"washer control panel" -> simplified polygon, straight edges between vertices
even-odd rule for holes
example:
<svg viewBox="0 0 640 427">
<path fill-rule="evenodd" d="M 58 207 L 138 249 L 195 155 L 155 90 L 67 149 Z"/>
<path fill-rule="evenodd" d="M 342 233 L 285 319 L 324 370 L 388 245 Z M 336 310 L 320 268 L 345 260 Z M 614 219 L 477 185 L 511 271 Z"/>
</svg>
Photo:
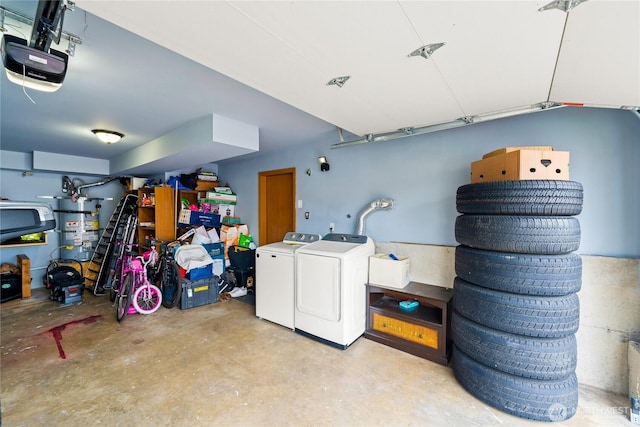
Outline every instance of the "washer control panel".
<svg viewBox="0 0 640 427">
<path fill-rule="evenodd" d="M 363 244 L 367 244 L 367 236 L 354 234 L 332 233 L 323 236 L 322 240 L 342 242 L 348 243 Z"/>
<path fill-rule="evenodd" d="M 320 234 L 307 233 L 291 232 L 287 232 L 283 240 L 283 243 L 292 244 L 302 244 L 311 243 L 320 240 L 321 238 Z"/>
</svg>

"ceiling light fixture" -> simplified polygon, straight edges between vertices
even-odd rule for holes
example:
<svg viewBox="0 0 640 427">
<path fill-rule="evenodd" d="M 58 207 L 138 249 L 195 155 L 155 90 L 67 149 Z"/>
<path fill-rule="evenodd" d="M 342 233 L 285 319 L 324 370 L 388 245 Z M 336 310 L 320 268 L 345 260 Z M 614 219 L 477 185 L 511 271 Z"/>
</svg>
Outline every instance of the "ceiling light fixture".
<svg viewBox="0 0 640 427">
<path fill-rule="evenodd" d="M 349 80 L 351 76 L 346 76 L 336 77 L 332 79 L 328 82 L 327 81 L 326 86 L 335 85 L 341 88 L 347 80 Z"/>
<path fill-rule="evenodd" d="M 434 43 L 425 45 L 415 50 L 406 56 L 410 57 L 415 56 L 420 56 L 426 59 L 430 58 L 433 53 L 438 49 L 444 46 L 447 43 Z"/>
<path fill-rule="evenodd" d="M 110 144 L 117 143 L 125 135 L 119 132 L 101 129 L 93 129 L 91 132 L 95 134 L 98 139 L 106 144 Z"/>
</svg>

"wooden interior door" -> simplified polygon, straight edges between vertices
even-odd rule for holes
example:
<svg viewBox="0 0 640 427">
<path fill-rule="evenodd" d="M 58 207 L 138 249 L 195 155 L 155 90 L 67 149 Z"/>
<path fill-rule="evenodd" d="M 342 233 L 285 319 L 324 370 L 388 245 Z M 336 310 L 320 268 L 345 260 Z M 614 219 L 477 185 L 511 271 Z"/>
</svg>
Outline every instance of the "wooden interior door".
<svg viewBox="0 0 640 427">
<path fill-rule="evenodd" d="M 281 241 L 287 232 L 296 230 L 296 209 L 295 205 L 296 193 L 296 168 L 259 172 L 259 244 L 263 245 L 275 242 Z"/>
</svg>

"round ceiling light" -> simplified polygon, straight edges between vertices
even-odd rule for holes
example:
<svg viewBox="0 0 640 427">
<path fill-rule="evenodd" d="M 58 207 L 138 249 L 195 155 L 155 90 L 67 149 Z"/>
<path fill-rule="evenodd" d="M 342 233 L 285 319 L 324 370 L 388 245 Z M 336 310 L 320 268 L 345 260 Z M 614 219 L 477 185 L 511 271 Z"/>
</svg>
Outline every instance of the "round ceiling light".
<svg viewBox="0 0 640 427">
<path fill-rule="evenodd" d="M 117 143 L 125 135 L 119 132 L 101 129 L 93 129 L 92 131 L 103 143 L 110 144 Z"/>
</svg>

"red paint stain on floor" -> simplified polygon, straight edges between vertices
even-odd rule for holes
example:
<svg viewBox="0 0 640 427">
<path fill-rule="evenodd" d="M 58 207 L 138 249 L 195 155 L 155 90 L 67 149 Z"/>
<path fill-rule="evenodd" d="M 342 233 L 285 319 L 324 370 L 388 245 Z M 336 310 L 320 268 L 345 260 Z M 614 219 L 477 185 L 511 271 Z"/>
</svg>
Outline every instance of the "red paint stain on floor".
<svg viewBox="0 0 640 427">
<path fill-rule="evenodd" d="M 75 324 L 88 324 L 96 322 L 98 318 L 103 317 L 100 315 L 95 315 L 82 319 L 72 321 L 52 328 L 45 332 L 51 333 L 55 340 L 59 353 L 60 358 L 66 359 L 66 355 L 63 348 L 61 342 L 62 338 L 62 331 L 66 329 L 67 326 Z"/>
</svg>

